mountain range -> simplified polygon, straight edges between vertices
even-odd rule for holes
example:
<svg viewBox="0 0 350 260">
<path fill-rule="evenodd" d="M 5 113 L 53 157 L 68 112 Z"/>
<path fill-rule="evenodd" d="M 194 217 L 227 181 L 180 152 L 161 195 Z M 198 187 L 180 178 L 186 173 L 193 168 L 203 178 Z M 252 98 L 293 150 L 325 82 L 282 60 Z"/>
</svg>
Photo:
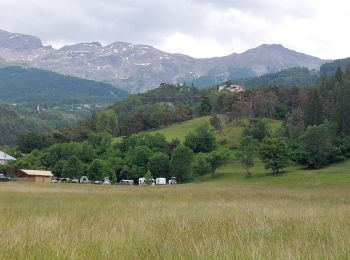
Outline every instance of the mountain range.
<svg viewBox="0 0 350 260">
<path fill-rule="evenodd" d="M 104 46 L 98 42 L 74 44 L 57 49 L 50 46 L 44 46 L 38 37 L 8 32 L 0 29 L 0 58 L 10 63 L 25 64 L 31 67 L 48 70 L 59 73 L 87 79 L 109 83 L 121 88 L 131 93 L 144 92 L 157 87 L 162 83 L 182 83 L 193 84 L 199 87 L 207 87 L 224 81 L 247 77 L 254 77 L 276 72 L 289 68 L 300 67 L 311 69 L 318 69 L 326 61 L 318 58 L 291 50 L 277 44 L 269 45 L 265 44 L 253 49 L 248 50 L 240 54 L 236 53 L 222 57 L 198 59 L 182 54 L 170 54 L 147 45 L 138 45 L 122 42 L 117 42 Z"/>
</svg>

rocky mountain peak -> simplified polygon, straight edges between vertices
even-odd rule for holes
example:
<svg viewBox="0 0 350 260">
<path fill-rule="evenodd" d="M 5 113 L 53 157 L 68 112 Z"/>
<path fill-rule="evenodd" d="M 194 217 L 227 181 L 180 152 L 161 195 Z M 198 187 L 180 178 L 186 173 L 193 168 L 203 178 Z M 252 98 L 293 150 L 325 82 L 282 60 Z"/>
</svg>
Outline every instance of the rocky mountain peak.
<svg viewBox="0 0 350 260">
<path fill-rule="evenodd" d="M 22 34 L 12 33 L 2 30 L 0 30 L 0 47 L 18 51 L 24 51 L 38 49 L 43 47 L 43 45 L 41 41 L 38 37 L 27 35 Z"/>
</svg>

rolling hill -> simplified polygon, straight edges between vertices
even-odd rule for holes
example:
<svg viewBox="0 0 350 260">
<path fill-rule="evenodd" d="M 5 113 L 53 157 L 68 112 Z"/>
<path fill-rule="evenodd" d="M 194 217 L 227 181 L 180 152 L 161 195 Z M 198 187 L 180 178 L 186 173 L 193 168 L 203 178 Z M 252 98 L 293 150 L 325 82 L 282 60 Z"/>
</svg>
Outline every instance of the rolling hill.
<svg viewBox="0 0 350 260">
<path fill-rule="evenodd" d="M 283 70 L 279 72 L 268 74 L 258 77 L 247 78 L 243 78 L 226 82 L 226 84 L 237 84 L 242 86 L 245 88 L 250 88 L 266 86 L 282 86 L 291 87 L 295 86 L 302 87 L 312 86 L 316 84 L 320 81 L 319 72 L 314 70 L 309 70 L 306 68 L 291 68 L 289 69 Z"/>
<path fill-rule="evenodd" d="M 350 165 L 350 160 L 331 165 L 325 168 L 314 170 L 306 169 L 298 165 L 292 164 L 288 167 L 278 176 L 272 176 L 269 171 L 265 169 L 263 165 L 258 159 L 251 170 L 254 175 L 250 178 L 245 178 L 245 170 L 238 162 L 234 161 L 218 169 L 214 175 L 207 175 L 200 178 L 202 182 L 217 184 L 243 184 L 279 186 L 336 186 L 345 187 L 350 184 L 350 175 L 347 170 Z M 159 133 L 164 135 L 168 142 L 176 138 L 183 142 L 187 135 L 197 127 L 201 125 L 209 122 L 209 117 L 201 117 L 160 129 L 148 132 L 146 133 L 153 134 Z M 242 136 L 243 128 L 235 126 L 226 126 L 223 130 L 222 134 L 215 132 L 217 140 L 226 139 L 227 143 L 219 145 L 218 149 L 226 148 L 230 148 L 231 158 L 233 158 L 234 149 Z M 281 121 L 269 120 L 270 128 L 274 131 L 281 126 Z M 113 141 L 119 142 L 121 138 L 117 138 Z"/>
<path fill-rule="evenodd" d="M 76 104 L 111 104 L 128 96 L 128 93 L 108 84 L 59 74 L 52 72 L 33 68 L 11 67 L 0 68 L 0 98 L 2 103 L 18 103 L 55 105 Z"/>
<path fill-rule="evenodd" d="M 24 117 L 20 115 L 14 111 L 5 106 L 0 105 L 0 145 L 14 145 L 16 142 L 18 137 L 22 134 L 26 132 L 44 132 L 48 130 L 52 125 L 47 121 L 31 118 L 33 117 Z"/>
</svg>

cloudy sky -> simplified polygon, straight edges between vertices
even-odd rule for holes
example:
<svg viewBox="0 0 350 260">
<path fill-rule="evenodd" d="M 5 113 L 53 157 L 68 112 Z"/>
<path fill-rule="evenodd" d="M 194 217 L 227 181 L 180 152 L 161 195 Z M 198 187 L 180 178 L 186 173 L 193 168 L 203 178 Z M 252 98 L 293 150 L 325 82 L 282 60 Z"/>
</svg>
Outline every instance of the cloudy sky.
<svg viewBox="0 0 350 260">
<path fill-rule="evenodd" d="M 233 52 L 242 52 L 247 49 L 255 47 L 264 43 L 279 43 L 289 48 L 323 58 L 341 58 L 350 56 L 350 35 L 346 29 L 350 24 L 350 5 L 347 0 L 216 0 L 53 0 L 0 0 L 0 28 L 5 30 L 35 35 L 40 37 L 46 45 L 52 45 L 56 47 L 79 42 L 99 41 L 104 44 L 119 41 L 152 45 L 162 50 L 174 53 L 182 53 L 197 57 L 207 57 L 227 55 Z"/>
</svg>

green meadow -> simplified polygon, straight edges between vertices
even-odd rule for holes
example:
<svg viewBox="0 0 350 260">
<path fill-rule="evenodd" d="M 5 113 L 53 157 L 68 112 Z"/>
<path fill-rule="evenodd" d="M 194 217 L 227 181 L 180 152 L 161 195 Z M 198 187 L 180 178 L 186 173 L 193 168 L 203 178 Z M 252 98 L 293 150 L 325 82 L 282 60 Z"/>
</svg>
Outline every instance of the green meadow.
<svg viewBox="0 0 350 260">
<path fill-rule="evenodd" d="M 271 184 L 265 185 L 210 182 L 210 183 L 158 187 L 81 185 L 75 184 L 58 184 L 40 185 L 21 183 L 0 184 L 0 208 L 1 212 L 0 227 L 0 259 L 7 259 L 348 259 L 350 255 L 349 243 L 350 221 L 350 190 L 345 187 L 336 186 L 310 187 Z"/>
<path fill-rule="evenodd" d="M 245 178 L 245 170 L 233 160 L 223 167 L 219 168 L 214 175 L 203 176 L 195 183 L 170 186 L 114 186 L 63 184 L 0 183 L 0 259 L 350 259 L 350 253 L 350 171 L 350 160 L 318 170 L 308 170 L 296 165 L 290 165 L 280 175 L 272 176 L 258 160 L 252 170 L 252 178 Z M 197 126 L 210 120 L 206 117 L 189 121 L 151 132 L 163 133 L 168 140 L 178 137 L 182 142 L 185 136 Z M 237 144 L 243 131 L 241 127 L 227 126 L 222 133 L 216 133 L 218 139 L 227 139 L 225 144 L 218 146 L 231 148 Z M 274 130 L 281 126 L 279 121 L 270 121 L 270 126 Z"/>
</svg>

